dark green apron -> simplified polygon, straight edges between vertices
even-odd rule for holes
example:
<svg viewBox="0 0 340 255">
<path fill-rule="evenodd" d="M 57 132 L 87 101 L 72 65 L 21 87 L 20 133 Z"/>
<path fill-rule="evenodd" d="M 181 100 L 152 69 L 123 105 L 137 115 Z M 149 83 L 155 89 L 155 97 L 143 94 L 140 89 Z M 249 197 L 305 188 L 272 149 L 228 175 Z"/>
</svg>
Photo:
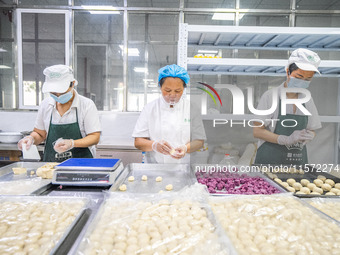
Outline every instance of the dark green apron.
<svg viewBox="0 0 340 255">
<path fill-rule="evenodd" d="M 288 146 L 276 144 L 268 142 L 265 142 L 258 148 L 255 161 L 256 164 L 272 164 L 279 165 L 277 164 L 298 165 L 303 165 L 308 163 L 307 151 L 306 146 L 302 145 L 302 143 L 298 143 L 293 145 Z M 291 114 L 281 115 L 281 100 L 279 100 L 279 114 L 277 123 L 274 132 L 275 134 L 288 136 L 292 134 L 295 130 L 301 130 L 307 127 L 308 120 L 308 116 Z M 285 127 L 281 125 L 282 121 L 286 119 L 293 119 L 297 122 L 297 126 L 293 127 Z M 290 125 L 294 123 L 285 122 L 286 125 Z"/>
<path fill-rule="evenodd" d="M 78 121 L 78 117 L 77 108 L 76 109 L 76 117 L 77 121 L 75 123 L 65 124 L 52 124 L 52 115 L 51 113 L 50 124 L 48 134 L 45 144 L 44 154 L 43 161 L 48 162 L 61 162 L 67 159 L 72 158 L 93 158 L 93 156 L 89 149 L 90 148 L 74 148 L 68 151 L 61 153 L 57 153 L 53 148 L 53 144 L 56 140 L 60 138 L 77 140 L 83 138 L 81 134 Z"/>
</svg>

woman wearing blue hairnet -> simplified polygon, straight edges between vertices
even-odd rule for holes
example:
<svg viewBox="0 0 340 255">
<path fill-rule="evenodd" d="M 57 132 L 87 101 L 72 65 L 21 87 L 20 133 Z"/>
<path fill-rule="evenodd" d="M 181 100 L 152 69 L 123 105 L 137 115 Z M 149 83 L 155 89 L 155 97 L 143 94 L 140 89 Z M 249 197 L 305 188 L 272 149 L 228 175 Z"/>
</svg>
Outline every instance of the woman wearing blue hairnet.
<svg viewBox="0 0 340 255">
<path fill-rule="evenodd" d="M 198 111 L 190 111 L 190 101 L 182 97 L 184 91 L 190 79 L 186 70 L 180 66 L 172 64 L 159 69 L 159 84 L 162 94 L 160 98 L 153 101 L 146 105 L 140 115 L 132 135 L 135 139 L 135 147 L 143 151 L 148 152 L 147 159 L 147 163 L 189 163 L 190 158 L 187 153 L 195 152 L 202 147 L 206 137 L 202 121 Z"/>
</svg>

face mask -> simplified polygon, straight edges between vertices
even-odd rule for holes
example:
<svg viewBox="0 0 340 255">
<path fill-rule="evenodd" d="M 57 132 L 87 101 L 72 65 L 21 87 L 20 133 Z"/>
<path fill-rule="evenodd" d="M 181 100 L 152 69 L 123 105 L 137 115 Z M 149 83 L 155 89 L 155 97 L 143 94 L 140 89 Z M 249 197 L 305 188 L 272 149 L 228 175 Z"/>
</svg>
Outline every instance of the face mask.
<svg viewBox="0 0 340 255">
<path fill-rule="evenodd" d="M 51 93 L 50 94 L 51 97 L 57 102 L 62 103 L 60 104 L 64 104 L 68 102 L 69 102 L 73 95 L 73 88 L 72 90 L 62 95 L 61 95 L 58 97 Z"/>
<path fill-rule="evenodd" d="M 180 100 L 182 98 L 171 98 L 168 96 L 163 96 L 162 94 L 162 98 L 164 102 L 165 103 L 170 107 L 172 107 L 176 105 Z"/>
<path fill-rule="evenodd" d="M 308 88 L 310 83 L 310 81 L 308 81 L 292 77 L 291 77 L 288 83 L 287 82 L 287 87 L 292 88 Z"/>
</svg>

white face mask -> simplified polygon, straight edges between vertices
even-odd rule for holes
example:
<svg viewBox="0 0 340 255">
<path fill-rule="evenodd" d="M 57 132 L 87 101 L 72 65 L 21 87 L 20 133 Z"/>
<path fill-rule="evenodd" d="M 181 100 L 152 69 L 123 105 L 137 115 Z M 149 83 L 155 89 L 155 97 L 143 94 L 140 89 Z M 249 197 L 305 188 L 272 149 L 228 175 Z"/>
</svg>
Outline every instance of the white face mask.
<svg viewBox="0 0 340 255">
<path fill-rule="evenodd" d="M 165 103 L 171 107 L 175 106 L 180 100 L 182 96 L 180 97 L 175 97 L 177 96 L 173 97 L 167 96 L 162 95 L 162 98 Z"/>
</svg>

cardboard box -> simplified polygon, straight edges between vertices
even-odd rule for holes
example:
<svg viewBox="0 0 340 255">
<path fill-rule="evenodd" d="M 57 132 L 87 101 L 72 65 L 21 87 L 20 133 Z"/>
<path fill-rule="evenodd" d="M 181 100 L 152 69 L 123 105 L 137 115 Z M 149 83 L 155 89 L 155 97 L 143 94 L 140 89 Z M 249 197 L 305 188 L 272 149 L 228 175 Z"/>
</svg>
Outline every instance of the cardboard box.
<svg viewBox="0 0 340 255">
<path fill-rule="evenodd" d="M 19 161 L 21 156 L 22 156 L 22 152 L 21 151 L 5 150 L 7 151 L 2 150 L 1 152 L 0 150 L 0 160 L 7 161 L 5 160 L 10 161 Z"/>
</svg>

